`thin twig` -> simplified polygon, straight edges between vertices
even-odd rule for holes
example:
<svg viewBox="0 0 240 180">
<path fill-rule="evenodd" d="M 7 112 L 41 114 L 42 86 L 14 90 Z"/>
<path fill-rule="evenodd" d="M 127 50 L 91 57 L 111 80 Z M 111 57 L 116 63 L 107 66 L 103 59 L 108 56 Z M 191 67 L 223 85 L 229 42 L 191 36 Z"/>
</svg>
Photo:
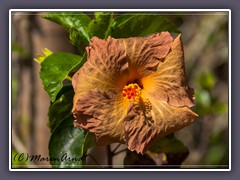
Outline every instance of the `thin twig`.
<svg viewBox="0 0 240 180">
<path fill-rule="evenodd" d="M 101 166 L 95 158 L 90 154 L 86 155 L 89 156 L 90 156 L 97 165 Z"/>
<path fill-rule="evenodd" d="M 114 154 L 115 155 L 119 154 L 127 150 L 128 149 L 123 149 Z"/>
<path fill-rule="evenodd" d="M 119 143 L 112 152 L 115 156 L 115 154 L 116 150 L 122 145 Z"/>
</svg>

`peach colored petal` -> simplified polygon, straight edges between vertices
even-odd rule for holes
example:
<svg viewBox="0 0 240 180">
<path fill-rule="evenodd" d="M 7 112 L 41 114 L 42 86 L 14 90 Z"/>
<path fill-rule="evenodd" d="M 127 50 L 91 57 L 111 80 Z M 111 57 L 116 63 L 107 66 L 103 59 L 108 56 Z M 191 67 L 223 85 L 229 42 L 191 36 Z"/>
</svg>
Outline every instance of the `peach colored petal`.
<svg viewBox="0 0 240 180">
<path fill-rule="evenodd" d="M 141 77 L 145 76 L 151 72 L 157 66 L 159 62 L 163 60 L 168 53 L 169 53 L 171 44 L 173 40 L 172 36 L 167 32 L 161 32 L 163 33 L 158 33 L 148 37 L 141 37 L 133 38 L 119 39 L 119 40 L 124 47 L 127 53 L 127 56 L 129 64 L 129 69 L 130 73 L 134 73 L 134 72 Z"/>
<path fill-rule="evenodd" d="M 97 144 L 104 145 L 116 142 L 125 143 L 130 150 L 142 153 L 157 139 L 165 136 L 191 124 L 198 115 L 189 109 L 193 104 L 193 90 L 187 86 L 185 78 L 183 49 L 180 35 L 174 40 L 168 32 L 162 32 L 149 37 L 141 38 L 114 39 L 110 37 L 106 40 L 102 40 L 95 37 L 91 40 L 90 46 L 86 48 L 88 55 L 87 61 L 83 66 L 73 77 L 73 85 L 75 93 L 74 99 L 73 114 L 77 121 L 79 126 L 94 133 L 96 137 Z M 138 83 L 140 90 L 139 97 L 134 103 L 130 100 L 124 99 L 122 92 L 123 88 L 130 83 Z"/>
<path fill-rule="evenodd" d="M 72 84 L 74 90 L 76 87 L 77 81 L 80 71 L 78 71 L 73 75 L 72 80 Z"/>
<path fill-rule="evenodd" d="M 125 127 L 124 125 L 125 132 L 125 136 L 124 140 L 130 150 L 133 151 L 135 150 L 138 153 L 142 153 L 157 139 L 165 136 L 169 134 L 177 131 L 191 124 L 198 115 L 186 107 L 176 107 L 172 106 L 165 102 L 160 100 L 157 100 L 148 94 L 143 92 L 143 101 L 140 109 L 136 110 L 136 108 L 131 108 L 127 114 L 125 121 Z M 150 107 L 147 110 L 146 107 Z"/>
<path fill-rule="evenodd" d="M 127 61 L 125 60 L 126 54 L 124 48 L 121 47 L 116 39 L 110 37 L 106 40 L 102 40 L 96 37 L 93 37 L 90 42 L 90 46 L 86 48 L 87 53 L 88 57 L 86 62 L 73 77 L 72 85 L 73 85 L 75 93 L 74 100 L 74 106 L 80 97 L 82 93 L 88 92 L 89 90 L 97 88 L 101 90 L 115 89 L 118 88 L 118 82 L 122 72 L 127 66 Z"/>
<path fill-rule="evenodd" d="M 115 142 L 123 142 L 123 136 L 124 132 L 123 123 L 129 107 L 129 102 L 125 101 L 122 96 L 113 91 L 107 91 L 103 92 L 97 89 L 93 89 L 81 96 L 76 103 L 75 108 L 73 112 L 74 116 L 79 124 L 78 125 L 83 128 L 86 129 L 95 134 L 98 145 L 106 145 Z"/>
<path fill-rule="evenodd" d="M 180 107 L 181 106 L 186 106 L 190 107 L 194 105 L 193 102 L 193 89 L 189 88 L 186 82 L 185 74 L 184 59 L 184 55 L 182 43 L 180 34 L 174 41 L 171 47 L 171 52 L 165 57 L 164 61 L 159 63 L 156 72 L 153 72 L 149 75 L 141 79 L 142 84 L 144 89 L 151 95 L 157 99 L 167 102 L 171 105 Z"/>
</svg>

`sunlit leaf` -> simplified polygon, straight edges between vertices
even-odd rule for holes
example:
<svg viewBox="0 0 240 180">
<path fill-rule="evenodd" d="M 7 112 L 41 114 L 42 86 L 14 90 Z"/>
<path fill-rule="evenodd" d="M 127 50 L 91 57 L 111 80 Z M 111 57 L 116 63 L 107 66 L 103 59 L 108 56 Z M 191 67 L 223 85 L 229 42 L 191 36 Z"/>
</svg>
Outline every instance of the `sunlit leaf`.
<svg viewBox="0 0 240 180">
<path fill-rule="evenodd" d="M 43 52 L 45 56 L 48 56 L 52 54 L 53 52 L 47 48 L 43 48 L 42 52 Z"/>
<path fill-rule="evenodd" d="M 40 77 L 42 81 L 44 88 L 47 92 L 50 97 L 51 101 L 55 101 L 57 95 L 63 85 L 63 81 L 67 76 L 70 71 L 77 65 L 79 64 L 83 64 L 81 56 L 76 55 L 68 53 L 64 53 L 63 52 L 59 53 L 56 53 L 52 54 L 45 59 L 41 64 Z"/>
<path fill-rule="evenodd" d="M 134 37 L 141 36 L 141 37 L 158 32 L 166 31 L 179 33 L 179 31 L 169 20 L 162 16 L 158 15 L 149 15 L 146 13 L 144 14 L 129 14 L 118 16 L 114 21 L 111 30 L 111 36 L 115 37 L 116 38 L 124 38 L 133 36 Z"/>
<path fill-rule="evenodd" d="M 46 48 L 43 48 L 42 51 L 44 55 L 37 55 L 37 58 L 34 58 L 35 61 L 41 64 L 45 59 L 47 57 L 52 54 L 53 54 L 53 52 Z"/>
<path fill-rule="evenodd" d="M 89 16 L 84 13 L 78 12 L 51 12 L 43 16 L 45 18 L 61 25 L 69 32 L 70 36 L 69 35 L 72 44 L 79 48 L 80 48 L 81 44 L 81 42 L 83 42 L 87 45 L 89 43 L 90 39 L 87 28 L 88 28 L 88 24 L 90 23 L 91 19 Z"/>
</svg>

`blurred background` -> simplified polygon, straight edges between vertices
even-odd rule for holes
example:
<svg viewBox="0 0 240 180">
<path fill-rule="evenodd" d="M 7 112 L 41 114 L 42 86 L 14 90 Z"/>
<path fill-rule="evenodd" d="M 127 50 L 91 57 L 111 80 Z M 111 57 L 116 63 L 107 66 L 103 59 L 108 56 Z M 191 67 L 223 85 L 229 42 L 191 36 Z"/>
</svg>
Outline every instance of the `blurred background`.
<svg viewBox="0 0 240 180">
<path fill-rule="evenodd" d="M 161 14 L 167 18 L 178 27 L 182 34 L 185 56 L 185 67 L 189 86 L 195 88 L 196 106 L 192 109 L 200 115 L 192 125 L 181 130 L 175 134 L 177 138 L 183 142 L 189 149 L 189 154 L 183 163 L 184 167 L 196 167 L 205 168 L 212 167 L 226 167 L 228 164 L 229 148 L 229 131 L 228 106 L 229 92 L 228 71 L 229 61 L 228 56 L 229 50 L 228 23 L 228 14 L 223 12 L 197 12 L 193 13 L 168 13 Z M 41 18 L 42 13 L 33 13 L 15 12 L 12 18 L 12 147 L 13 153 L 19 152 L 26 153 L 48 157 L 48 143 L 51 135 L 48 126 L 48 109 L 50 104 L 50 100 L 41 83 L 39 76 L 40 65 L 33 60 L 37 54 L 42 54 L 42 49 L 47 48 L 55 52 L 65 52 L 78 53 L 74 46 L 69 43 L 68 34 L 58 25 L 45 19 Z M 101 154 L 106 152 L 106 147 L 96 147 L 91 151 L 96 154 L 97 161 L 106 164 L 107 160 Z M 45 161 L 28 164 L 32 167 L 45 167 L 50 164 Z M 121 164 L 126 153 L 124 152 L 114 159 L 114 164 Z M 88 161 L 90 164 L 95 162 Z"/>
</svg>

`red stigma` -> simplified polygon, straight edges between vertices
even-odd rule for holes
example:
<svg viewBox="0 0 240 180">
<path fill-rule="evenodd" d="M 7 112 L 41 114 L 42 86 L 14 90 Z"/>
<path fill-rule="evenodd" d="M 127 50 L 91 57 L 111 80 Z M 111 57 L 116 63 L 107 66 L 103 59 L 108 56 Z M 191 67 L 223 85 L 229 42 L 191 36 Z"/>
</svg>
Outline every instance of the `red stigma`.
<svg viewBox="0 0 240 180">
<path fill-rule="evenodd" d="M 141 92 L 141 88 L 137 85 L 139 84 L 134 83 L 134 85 L 132 82 L 131 84 L 125 85 L 125 87 L 123 89 L 122 93 L 123 97 L 129 100 L 129 101 L 132 100 L 135 102 L 133 103 L 137 103 Z"/>
</svg>

